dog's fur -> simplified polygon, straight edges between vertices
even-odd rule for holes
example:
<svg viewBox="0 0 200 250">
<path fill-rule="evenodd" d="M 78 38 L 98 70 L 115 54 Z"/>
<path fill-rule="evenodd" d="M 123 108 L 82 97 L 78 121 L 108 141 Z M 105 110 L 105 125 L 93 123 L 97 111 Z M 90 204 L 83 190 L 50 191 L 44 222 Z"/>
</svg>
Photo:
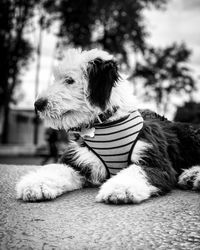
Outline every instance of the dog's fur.
<svg viewBox="0 0 200 250">
<path fill-rule="evenodd" d="M 138 203 L 147 199 L 152 196 L 164 194 L 173 188 L 178 184 L 181 188 L 199 190 L 200 188 L 200 131 L 194 130 L 191 126 L 184 124 L 170 122 L 164 119 L 155 118 L 157 119 L 145 119 L 143 128 L 131 155 L 131 164 L 127 168 L 122 170 L 114 177 L 107 179 L 108 175 L 104 165 L 98 157 L 84 145 L 84 143 L 80 138 L 69 143 L 65 153 L 61 158 L 58 164 L 50 164 L 38 170 L 23 177 L 16 187 L 18 199 L 33 201 L 47 199 L 52 199 L 66 192 L 82 188 L 89 185 L 95 186 L 102 185 L 96 199 L 98 202 L 115 203 Z M 84 51 L 72 49 L 66 53 L 65 58 L 55 70 L 54 75 L 55 79 L 55 83 L 50 86 L 47 91 L 41 94 L 35 104 L 36 109 L 49 126 L 58 129 L 63 128 L 67 131 L 73 128 L 82 128 L 91 127 L 95 120 L 108 111 L 112 114 L 106 120 L 113 121 L 125 116 L 135 109 L 135 103 L 131 91 L 127 90 L 127 81 L 123 77 L 119 75 L 117 64 L 112 55 L 108 54 L 107 52 L 95 49 L 90 51 Z"/>
</svg>

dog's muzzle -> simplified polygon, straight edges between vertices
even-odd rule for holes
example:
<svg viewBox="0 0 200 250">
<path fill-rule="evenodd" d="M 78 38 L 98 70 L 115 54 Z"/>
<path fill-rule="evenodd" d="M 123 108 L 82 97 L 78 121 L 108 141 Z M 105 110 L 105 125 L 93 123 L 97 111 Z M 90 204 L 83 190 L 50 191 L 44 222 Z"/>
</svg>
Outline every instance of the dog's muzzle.
<svg viewBox="0 0 200 250">
<path fill-rule="evenodd" d="M 40 112 L 44 111 L 44 110 L 47 105 L 47 101 L 48 103 L 47 99 L 41 98 L 39 98 L 34 104 L 36 114 L 39 110 Z"/>
</svg>

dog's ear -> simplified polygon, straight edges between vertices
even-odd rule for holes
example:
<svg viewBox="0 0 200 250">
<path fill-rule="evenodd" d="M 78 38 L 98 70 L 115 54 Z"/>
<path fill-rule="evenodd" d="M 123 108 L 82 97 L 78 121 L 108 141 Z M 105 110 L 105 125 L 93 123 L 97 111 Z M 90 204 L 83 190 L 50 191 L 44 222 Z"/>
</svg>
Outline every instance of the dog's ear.
<svg viewBox="0 0 200 250">
<path fill-rule="evenodd" d="M 92 105 L 95 105 L 99 107 L 103 110 L 105 110 L 107 104 L 110 98 L 112 87 L 114 87 L 119 78 L 117 63 L 113 60 L 109 60 L 105 61 L 99 58 L 96 58 L 96 59 L 90 62 L 89 63 L 87 71 L 89 80 L 88 82 L 89 100 Z"/>
</svg>

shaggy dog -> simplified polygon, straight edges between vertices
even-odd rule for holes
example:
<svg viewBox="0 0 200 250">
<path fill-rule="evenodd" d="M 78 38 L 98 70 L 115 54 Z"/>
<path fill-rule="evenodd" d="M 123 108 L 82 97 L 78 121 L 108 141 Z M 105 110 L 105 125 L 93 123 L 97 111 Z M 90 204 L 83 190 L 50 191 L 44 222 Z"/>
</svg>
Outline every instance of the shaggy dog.
<svg viewBox="0 0 200 250">
<path fill-rule="evenodd" d="M 65 130 L 75 135 L 68 145 L 58 164 L 50 164 L 40 168 L 36 172 L 32 172 L 22 178 L 17 185 L 17 197 L 26 201 L 34 201 L 55 198 L 61 194 L 88 186 L 101 186 L 96 198 L 97 202 L 114 203 L 139 203 L 151 197 L 167 193 L 177 185 L 185 189 L 200 190 L 200 139 L 200 131 L 194 129 L 189 125 L 164 121 L 157 119 L 148 119 L 144 121 L 139 111 L 136 109 L 131 91 L 127 91 L 127 81 L 119 74 L 117 65 L 112 55 L 97 49 L 86 51 L 72 49 L 66 52 L 65 57 L 54 72 L 55 82 L 44 92 L 38 98 L 35 103 L 35 109 L 46 123 L 53 128 Z"/>
</svg>

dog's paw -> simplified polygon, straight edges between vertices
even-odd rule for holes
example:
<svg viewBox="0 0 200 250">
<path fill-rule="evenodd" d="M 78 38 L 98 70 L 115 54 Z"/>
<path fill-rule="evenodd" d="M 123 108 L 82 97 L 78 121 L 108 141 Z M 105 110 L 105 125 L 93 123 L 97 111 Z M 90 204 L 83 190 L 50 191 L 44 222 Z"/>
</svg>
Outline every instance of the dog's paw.
<svg viewBox="0 0 200 250">
<path fill-rule="evenodd" d="M 41 178 L 36 175 L 36 173 L 32 173 L 25 176 L 23 177 L 20 182 L 16 185 L 17 199 L 21 199 L 25 201 L 33 201 L 46 200 L 50 200 L 56 198 L 61 193 L 59 189 L 57 189 L 51 179 L 45 178 Z"/>
<path fill-rule="evenodd" d="M 134 183 L 134 180 L 131 181 L 131 184 L 129 181 L 125 182 L 118 182 L 118 180 L 113 178 L 113 179 L 108 180 L 105 184 L 103 184 L 96 198 L 96 202 L 101 202 L 117 204 L 135 203 L 139 203 L 147 199 L 158 191 L 158 189 L 157 188 L 152 186 L 145 183 L 141 183 L 138 185 Z"/>
<path fill-rule="evenodd" d="M 40 168 L 36 172 L 32 172 L 22 177 L 20 181 L 17 183 L 16 188 L 17 198 L 25 201 L 29 201 L 48 200 L 53 199 L 60 195 L 64 192 L 71 189 L 75 188 L 76 181 L 72 182 L 73 178 L 72 169 L 68 168 L 68 167 L 61 164 L 50 164 Z"/>
<path fill-rule="evenodd" d="M 195 166 L 189 169 L 185 170 L 184 171 L 179 177 L 178 185 L 182 188 L 185 189 L 200 190 L 200 166 Z"/>
</svg>

